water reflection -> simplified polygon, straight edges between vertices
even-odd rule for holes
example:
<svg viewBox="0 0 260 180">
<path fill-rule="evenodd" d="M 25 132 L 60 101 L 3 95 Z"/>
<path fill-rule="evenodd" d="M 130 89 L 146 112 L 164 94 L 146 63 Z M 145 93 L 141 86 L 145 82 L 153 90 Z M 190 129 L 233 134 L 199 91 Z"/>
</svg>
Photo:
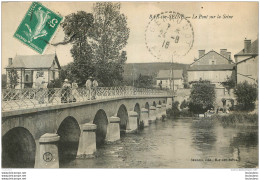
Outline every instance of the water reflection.
<svg viewBox="0 0 260 180">
<path fill-rule="evenodd" d="M 256 127 L 250 129 L 228 128 L 223 128 L 220 124 L 213 122 L 201 122 L 197 120 L 189 119 L 178 119 L 176 120 L 159 121 L 150 125 L 150 126 L 133 134 L 126 134 L 117 142 L 110 144 L 106 144 L 99 147 L 96 153 L 96 157 L 91 159 L 77 159 L 63 166 L 63 167 L 76 168 L 245 168 L 249 167 L 252 168 L 258 166 L 258 128 Z M 191 161 L 195 158 L 202 160 L 203 161 Z"/>
</svg>

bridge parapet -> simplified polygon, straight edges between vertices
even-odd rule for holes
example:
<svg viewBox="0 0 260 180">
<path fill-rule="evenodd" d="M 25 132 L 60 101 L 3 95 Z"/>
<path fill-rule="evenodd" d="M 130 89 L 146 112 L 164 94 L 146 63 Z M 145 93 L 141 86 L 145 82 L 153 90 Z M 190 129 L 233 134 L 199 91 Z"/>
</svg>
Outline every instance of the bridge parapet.
<svg viewBox="0 0 260 180">
<path fill-rule="evenodd" d="M 56 88 L 50 89 L 2 89 L 2 111 L 12 111 L 24 109 L 29 109 L 49 106 L 65 104 L 70 103 L 91 101 L 96 100 L 109 99 L 123 97 L 129 97 L 152 96 L 172 96 L 174 95 L 172 91 L 169 91 L 154 89 L 136 88 L 134 87 L 125 86 L 123 87 L 98 87 L 97 89 L 93 89 L 89 90 L 85 88 L 69 89 Z"/>
</svg>

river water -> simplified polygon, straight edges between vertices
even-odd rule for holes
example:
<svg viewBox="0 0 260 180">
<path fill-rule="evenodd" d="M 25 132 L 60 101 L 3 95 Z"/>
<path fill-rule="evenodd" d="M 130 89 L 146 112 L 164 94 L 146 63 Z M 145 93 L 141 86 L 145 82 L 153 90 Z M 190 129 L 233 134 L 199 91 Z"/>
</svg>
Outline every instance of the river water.
<svg viewBox="0 0 260 180">
<path fill-rule="evenodd" d="M 258 167 L 258 127 L 254 126 L 234 128 L 228 127 L 224 128 L 220 124 L 211 122 L 206 123 L 201 120 L 185 119 L 180 119 L 161 121 L 151 124 L 143 130 L 139 130 L 136 134 L 127 134 L 122 136 L 120 140 L 112 144 L 105 144 L 98 148 L 94 158 L 84 159 L 76 159 L 68 163 L 59 165 L 62 168 L 253 168 Z"/>
</svg>

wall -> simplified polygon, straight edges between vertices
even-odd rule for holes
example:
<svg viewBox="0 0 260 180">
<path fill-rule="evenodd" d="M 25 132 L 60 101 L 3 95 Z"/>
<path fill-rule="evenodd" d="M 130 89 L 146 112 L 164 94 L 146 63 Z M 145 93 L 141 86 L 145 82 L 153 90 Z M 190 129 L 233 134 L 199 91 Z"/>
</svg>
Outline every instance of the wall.
<svg viewBox="0 0 260 180">
<path fill-rule="evenodd" d="M 232 75 L 232 70 L 226 71 L 188 71 L 188 82 L 195 81 L 199 81 L 201 77 L 202 80 L 209 80 L 213 83 L 222 82 L 226 81 L 227 77 L 231 77 Z"/>
<path fill-rule="evenodd" d="M 245 81 L 248 81 L 249 83 L 254 84 L 256 81 L 254 79 L 258 80 L 258 56 L 257 58 L 253 58 L 249 60 L 242 62 L 238 64 L 237 65 L 237 83 L 241 83 Z M 246 77 L 247 76 L 249 77 Z"/>
</svg>

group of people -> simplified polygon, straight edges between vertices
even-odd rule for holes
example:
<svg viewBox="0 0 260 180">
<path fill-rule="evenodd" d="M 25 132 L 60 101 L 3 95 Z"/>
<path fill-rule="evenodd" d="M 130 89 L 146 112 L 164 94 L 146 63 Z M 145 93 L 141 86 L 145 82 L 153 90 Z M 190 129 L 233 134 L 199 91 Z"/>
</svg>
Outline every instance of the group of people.
<svg viewBox="0 0 260 180">
<path fill-rule="evenodd" d="M 65 79 L 63 84 L 62 86 L 61 97 L 61 101 L 62 103 L 75 102 L 77 101 L 77 97 L 79 96 L 78 90 L 77 92 L 78 85 L 75 80 L 70 84 L 68 79 Z M 90 76 L 86 82 L 87 96 L 89 101 L 91 99 L 96 99 L 96 95 L 98 84 L 98 83 L 95 79 Z"/>
<path fill-rule="evenodd" d="M 92 99 L 96 99 L 96 95 L 97 91 L 98 83 L 94 78 L 90 76 L 86 82 L 85 86 L 86 84 L 86 86 L 88 98 L 88 100 Z"/>
</svg>

